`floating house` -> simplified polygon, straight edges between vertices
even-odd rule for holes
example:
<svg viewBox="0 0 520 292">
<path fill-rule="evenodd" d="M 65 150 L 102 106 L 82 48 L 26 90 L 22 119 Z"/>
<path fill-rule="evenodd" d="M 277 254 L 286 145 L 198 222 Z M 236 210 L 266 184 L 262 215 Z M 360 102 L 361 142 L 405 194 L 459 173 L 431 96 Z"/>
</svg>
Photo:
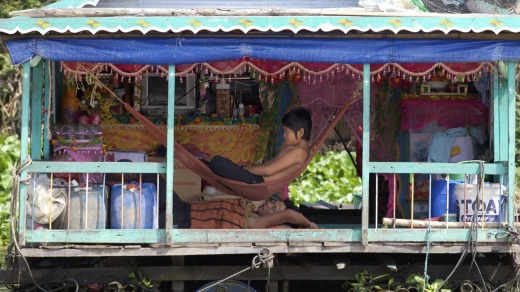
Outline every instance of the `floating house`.
<svg viewBox="0 0 520 292">
<path fill-rule="evenodd" d="M 0 20 L 0 39 L 9 51 L 12 63 L 23 65 L 21 164 L 15 177 L 17 184 L 12 227 L 19 266 L 13 269 L 25 271 L 22 255 L 36 274 L 41 260 L 93 261 L 100 258 L 123 259 L 124 265 L 139 259 L 169 260 L 169 266 L 137 264 L 156 281 L 220 280 L 237 271 L 236 267 L 211 265 L 223 256 L 251 258 L 258 255 L 328 256 L 348 263 L 348 256 L 362 254 L 373 273 L 383 272 L 376 259 L 382 254 L 403 255 L 420 261 L 425 274 L 442 273 L 428 258 L 447 256 L 455 259 L 469 252 L 502 256 L 518 253 L 517 210 L 515 199 L 515 133 L 516 63 L 520 58 L 520 18 L 515 14 L 469 14 L 427 13 L 411 8 L 388 10 L 381 3 L 369 9 L 351 1 L 304 1 L 271 3 L 267 1 L 206 1 L 182 4 L 172 1 L 95 1 L 63 0 L 42 8 L 14 12 L 12 18 Z M 174 190 L 188 200 L 199 193 L 205 198 L 233 195 L 265 200 L 253 185 L 250 192 L 203 174 L 190 155 L 226 155 L 237 163 L 257 163 L 276 153 L 283 141 L 276 140 L 276 121 L 296 103 L 311 109 L 313 120 L 312 142 L 332 130 L 329 121 L 334 117 L 358 144 L 357 164 L 363 187 L 357 204 L 331 204 L 327 210 L 310 208 L 304 212 L 320 229 L 293 228 L 245 229 L 184 229 L 174 224 Z M 343 269 L 341 265 L 314 264 L 310 266 L 272 267 L 271 292 L 276 288 L 276 280 L 346 279 L 362 268 Z M 104 266 L 91 273 L 99 279 L 128 275 Z M 184 260 L 199 256 L 209 257 L 209 263 L 190 266 Z M 266 279 L 266 272 L 256 270 L 243 279 Z M 506 273 L 507 266 L 487 265 L 485 269 Z M 64 90 L 71 83 L 75 90 L 71 100 Z M 244 112 L 232 113 L 241 100 Z"/>
</svg>

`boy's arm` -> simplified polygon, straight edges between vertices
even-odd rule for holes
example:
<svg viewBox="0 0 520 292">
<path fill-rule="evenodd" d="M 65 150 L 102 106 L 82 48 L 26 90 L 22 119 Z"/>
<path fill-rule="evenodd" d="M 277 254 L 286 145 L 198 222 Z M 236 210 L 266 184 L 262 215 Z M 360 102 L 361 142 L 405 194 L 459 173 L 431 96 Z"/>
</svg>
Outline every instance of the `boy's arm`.
<svg viewBox="0 0 520 292">
<path fill-rule="evenodd" d="M 309 220 L 301 214 L 293 210 L 289 209 L 286 209 L 279 212 L 258 217 L 254 218 L 250 218 L 249 228 L 253 229 L 264 228 L 268 228 L 282 224 L 286 223 L 300 226 L 301 228 L 320 229 L 317 225 Z"/>
<path fill-rule="evenodd" d="M 261 165 L 255 166 L 247 166 L 244 168 L 254 174 L 261 176 L 271 176 L 289 168 L 295 165 L 300 165 L 305 161 L 308 156 L 308 151 L 303 148 L 296 148 L 289 151 L 282 156 L 269 161 Z"/>
</svg>

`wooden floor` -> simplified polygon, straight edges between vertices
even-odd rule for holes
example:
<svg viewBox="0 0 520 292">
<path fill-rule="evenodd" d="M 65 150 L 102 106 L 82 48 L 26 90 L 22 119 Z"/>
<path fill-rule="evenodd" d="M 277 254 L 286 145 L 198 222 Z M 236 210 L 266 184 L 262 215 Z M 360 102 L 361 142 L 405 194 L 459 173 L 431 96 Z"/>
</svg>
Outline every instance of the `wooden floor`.
<svg viewBox="0 0 520 292">
<path fill-rule="evenodd" d="M 268 278 L 272 281 L 329 281 L 354 279 L 356 273 L 366 270 L 373 275 L 393 273 L 409 275 L 413 273 L 424 273 L 425 256 L 420 254 L 413 255 L 349 254 L 301 254 L 285 253 L 275 255 L 269 265 L 261 265 L 255 268 L 250 267 L 256 255 L 222 255 L 218 256 L 206 255 L 171 257 L 166 256 L 133 258 L 127 257 L 100 257 L 88 259 L 82 258 L 50 258 L 28 259 L 32 274 L 36 280 L 44 279 L 52 274 L 52 281 L 59 283 L 67 278 L 80 279 L 84 283 L 108 283 L 112 281 L 128 281 L 128 273 L 132 266 L 155 281 L 212 281 L 224 279 L 232 275 L 234 280 L 264 280 Z M 481 272 L 486 275 L 491 275 L 499 282 L 505 281 L 513 272 L 515 266 L 505 261 L 511 256 L 502 257 L 494 253 L 480 255 L 478 261 Z M 444 279 L 454 268 L 460 256 L 445 254 L 429 255 L 428 274 L 433 279 Z M 30 275 L 22 264 L 9 271 L 0 271 L 0 284 L 10 282 L 12 275 L 21 283 L 31 283 Z M 467 273 L 470 269 L 469 257 L 456 269 L 453 279 L 480 281 L 478 273 Z"/>
<path fill-rule="evenodd" d="M 461 254 L 468 247 L 467 243 L 433 243 L 428 247 L 423 243 L 397 243 L 371 244 L 364 246 L 359 243 L 321 242 L 270 243 L 263 242 L 258 244 L 241 242 L 237 243 L 187 244 L 168 246 L 117 245 L 45 245 L 21 249 L 25 257 L 79 257 L 120 256 L 125 257 L 148 256 L 176 256 L 211 255 L 257 254 L 260 249 L 267 248 L 274 254 L 299 253 L 303 254 L 320 253 L 374 253 L 397 254 L 423 254 L 427 252 L 434 254 Z M 505 243 L 480 243 L 474 248 L 479 253 L 515 253 L 520 252 L 520 245 Z"/>
</svg>

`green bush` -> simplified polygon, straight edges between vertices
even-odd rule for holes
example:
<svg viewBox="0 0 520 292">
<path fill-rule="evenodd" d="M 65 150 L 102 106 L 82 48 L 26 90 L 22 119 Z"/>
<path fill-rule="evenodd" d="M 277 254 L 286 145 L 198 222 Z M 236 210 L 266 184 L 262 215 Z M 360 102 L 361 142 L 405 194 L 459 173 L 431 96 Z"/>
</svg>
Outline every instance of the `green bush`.
<svg viewBox="0 0 520 292">
<path fill-rule="evenodd" d="M 17 136 L 15 135 L 7 137 L 0 135 L 0 247 L 9 244 L 9 234 L 10 236 L 9 226 L 10 202 L 12 186 L 12 172 L 15 162 L 20 158 L 20 142 Z"/>
<path fill-rule="evenodd" d="M 346 151 L 328 151 L 325 155 L 317 154 L 312 160 L 305 171 L 293 182 L 289 186 L 291 197 L 296 203 L 305 202 L 315 202 L 321 200 L 327 202 L 348 203 L 352 203 L 353 198 L 353 194 L 361 193 L 361 179 L 357 176 L 356 169 Z"/>
</svg>

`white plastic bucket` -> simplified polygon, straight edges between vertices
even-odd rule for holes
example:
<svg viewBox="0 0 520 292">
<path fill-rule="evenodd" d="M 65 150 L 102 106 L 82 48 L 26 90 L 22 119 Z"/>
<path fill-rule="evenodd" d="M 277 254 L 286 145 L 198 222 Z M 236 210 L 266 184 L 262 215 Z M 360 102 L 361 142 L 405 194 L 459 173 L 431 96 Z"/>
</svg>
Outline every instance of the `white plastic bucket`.
<svg viewBox="0 0 520 292">
<path fill-rule="evenodd" d="M 466 184 L 462 183 L 460 184 L 456 184 L 454 189 L 456 200 L 456 204 L 458 207 L 458 222 L 472 222 L 474 216 L 477 215 L 477 222 L 498 222 L 501 220 L 502 212 L 502 205 L 504 192 L 501 193 L 501 189 L 500 184 L 496 183 L 490 184 L 485 184 L 484 191 L 479 193 L 479 199 L 480 203 L 477 211 L 477 203 L 476 199 L 477 195 L 478 185 L 474 184 Z"/>
</svg>

